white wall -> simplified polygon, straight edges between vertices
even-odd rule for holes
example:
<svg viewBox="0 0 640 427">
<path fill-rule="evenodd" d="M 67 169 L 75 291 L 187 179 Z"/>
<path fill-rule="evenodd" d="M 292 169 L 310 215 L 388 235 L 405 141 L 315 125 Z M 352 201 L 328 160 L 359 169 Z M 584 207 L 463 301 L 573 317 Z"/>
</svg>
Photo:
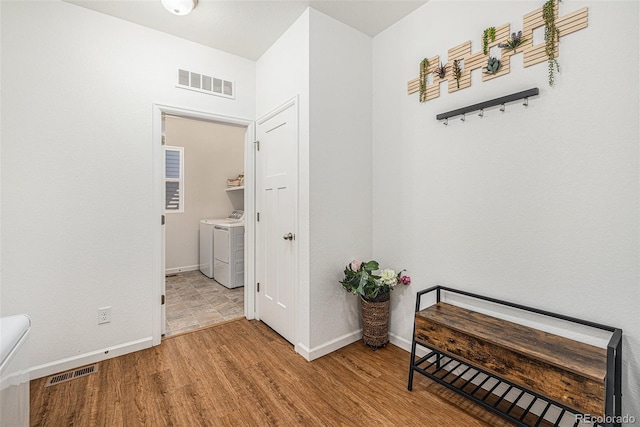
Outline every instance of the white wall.
<svg viewBox="0 0 640 427">
<path fill-rule="evenodd" d="M 339 346 L 361 338 L 359 319 L 358 297 L 346 293 L 339 283 L 345 265 L 353 259 L 369 259 L 372 253 L 371 202 L 372 198 L 371 111 L 372 82 L 371 78 L 372 38 L 318 11 L 310 9 L 310 145 L 309 159 L 310 187 L 310 302 L 311 348 L 313 358 L 326 354 Z"/>
<path fill-rule="evenodd" d="M 368 258 L 371 254 L 371 38 L 313 9 L 308 9 L 296 22 L 257 62 L 257 92 L 256 101 L 258 118 L 294 96 L 299 95 L 299 203 L 298 232 L 299 258 L 297 350 L 306 358 L 313 359 L 360 338 L 357 298 L 346 294 L 338 282 L 343 267 L 354 258 Z M 345 206 L 346 198 L 354 203 Z"/>
<path fill-rule="evenodd" d="M 256 88 L 256 115 L 258 119 L 294 97 L 298 96 L 298 158 L 299 162 L 298 191 L 299 212 L 298 217 L 298 231 L 296 241 L 298 245 L 299 265 L 298 295 L 297 308 L 298 316 L 296 332 L 298 338 L 297 349 L 309 349 L 309 343 L 309 193 L 309 8 L 296 21 L 259 59 L 256 64 Z"/>
<path fill-rule="evenodd" d="M 35 375 L 45 375 L 90 359 L 110 357 L 126 351 L 151 345 L 153 296 L 155 267 L 153 244 L 160 232 L 159 213 L 154 210 L 152 159 L 152 103 L 160 103 L 235 117 L 253 118 L 255 114 L 255 62 L 237 57 L 64 2 L 1 2 L 2 14 L 2 297 L 2 314 L 27 313 L 32 317 L 32 363 Z M 178 66 L 230 77 L 237 82 L 237 98 L 232 100 L 174 88 Z M 112 323 L 97 326 L 97 307 L 112 306 Z"/>
<path fill-rule="evenodd" d="M 2 267 L 2 196 L 1 198 L 2 190 L 2 131 L 1 133 L 2 125 L 2 103 L 0 102 L 0 316 L 4 315 L 3 314 L 2 305 L 2 273 L 1 275 Z M 2 28 L 0 28 L 0 100 L 3 98 L 2 93 Z M 0 4 L 0 24 L 2 21 L 2 8 Z"/>
<path fill-rule="evenodd" d="M 410 287 L 393 291 L 391 326 L 394 342 L 407 348 L 411 338 L 415 292 L 437 283 L 623 328 L 623 413 L 640 416 L 640 376 L 639 188 L 638 144 L 639 140 L 639 6 L 637 2 L 562 2 L 560 15 L 588 5 L 590 27 L 561 39 L 559 60 L 562 70 L 553 89 L 547 85 L 547 63 L 523 69 L 521 54 L 511 58 L 511 74 L 485 83 L 475 74 L 471 88 L 420 104 L 417 95 L 406 95 L 407 81 L 417 77 L 420 59 L 438 54 L 446 59 L 447 49 L 470 39 L 474 53 L 481 49 L 482 29 L 511 22 L 513 32 L 522 28 L 522 15 L 539 7 L 541 2 L 431 2 L 376 37 L 373 44 L 373 203 L 374 257 L 386 266 L 408 269 L 414 281 Z M 509 104 L 503 115 L 496 108 L 485 112 L 483 120 L 470 114 L 465 123 L 453 119 L 447 128 L 435 120 L 436 114 L 533 87 L 540 87 L 540 96 L 530 100 L 527 109 L 519 104 Z"/>
<path fill-rule="evenodd" d="M 167 116 L 165 120 L 166 145 L 184 147 L 184 213 L 168 212 L 166 216 L 166 262 L 165 269 L 170 272 L 197 270 L 199 265 L 199 220 L 206 218 L 225 218 L 235 209 L 243 209 L 243 190 L 227 191 L 226 179 L 236 177 L 244 170 L 244 139 L 246 128 L 178 117 Z"/>
</svg>

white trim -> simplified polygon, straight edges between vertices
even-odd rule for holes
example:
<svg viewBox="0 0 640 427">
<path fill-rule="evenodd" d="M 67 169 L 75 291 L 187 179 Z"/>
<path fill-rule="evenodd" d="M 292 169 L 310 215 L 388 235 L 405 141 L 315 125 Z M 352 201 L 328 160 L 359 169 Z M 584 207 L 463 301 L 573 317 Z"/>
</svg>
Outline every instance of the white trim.
<svg viewBox="0 0 640 427">
<path fill-rule="evenodd" d="M 195 271 L 199 270 L 199 265 L 194 265 L 190 266 L 187 266 L 172 268 L 165 269 L 165 275 L 181 273 L 182 272 Z"/>
<path fill-rule="evenodd" d="M 298 102 L 298 95 L 296 95 L 271 111 L 267 113 L 255 121 L 258 125 L 262 124 L 273 117 L 290 107 L 295 105 L 297 108 Z"/>
<path fill-rule="evenodd" d="M 390 343 L 410 353 L 411 351 L 412 342 L 405 339 L 395 334 L 389 333 Z M 418 346 L 416 349 L 416 355 L 419 357 L 424 357 L 427 353 L 426 349 Z"/>
<path fill-rule="evenodd" d="M 163 166 L 164 149 L 162 144 L 163 126 L 162 113 L 166 114 L 246 127 L 248 132 L 254 120 L 216 114 L 211 112 L 198 111 L 186 108 L 154 103 L 152 107 L 153 118 L 152 123 L 152 129 L 153 211 L 152 223 L 154 230 L 152 257 L 153 279 L 153 293 L 151 302 L 152 308 L 152 331 L 153 345 L 160 345 L 162 334 L 164 330 L 164 307 L 161 303 L 161 298 L 166 289 L 165 278 L 165 242 L 164 229 L 160 221 L 160 215 L 164 215 Z M 253 282 L 245 282 L 245 293 L 250 292 L 254 293 L 255 287 Z M 251 277 L 254 267 L 254 263 L 244 264 L 247 271 L 247 276 Z M 246 252 L 247 259 L 254 259 L 254 254 L 248 251 L 254 247 L 250 246 Z M 245 139 L 245 152 L 253 149 L 252 142 L 248 145 Z M 251 189 L 245 189 L 245 201 Z M 247 178 L 247 164 L 245 164 L 245 181 Z M 247 304 L 245 299 L 245 312 Z"/>
<path fill-rule="evenodd" d="M 403 338 L 398 335 L 391 333 L 389 333 L 389 335 L 390 343 L 395 345 L 398 347 L 410 352 L 411 350 L 412 342 L 407 340 Z"/>
<path fill-rule="evenodd" d="M 295 347 L 299 350 L 297 352 L 307 360 L 311 361 L 321 357 L 360 340 L 362 339 L 362 329 L 358 329 L 358 330 L 350 332 L 327 342 L 319 346 L 310 349 L 301 343 L 300 343 Z"/>
<path fill-rule="evenodd" d="M 97 362 L 152 347 L 154 342 L 151 336 L 145 338 L 97 350 L 71 357 L 62 359 L 33 367 L 29 369 L 29 374 L 31 380 L 43 377 Z"/>
<path fill-rule="evenodd" d="M 244 264 L 251 267 L 246 269 L 244 292 L 244 314 L 247 319 L 254 319 L 256 315 L 255 268 L 255 219 L 256 215 L 255 200 L 255 153 L 256 129 L 255 122 L 251 122 L 247 127 L 245 135 L 245 147 L 244 158 L 245 166 L 244 171 L 245 175 L 244 192 L 244 218 L 245 226 L 244 243 L 245 247 L 244 256 Z"/>
</svg>

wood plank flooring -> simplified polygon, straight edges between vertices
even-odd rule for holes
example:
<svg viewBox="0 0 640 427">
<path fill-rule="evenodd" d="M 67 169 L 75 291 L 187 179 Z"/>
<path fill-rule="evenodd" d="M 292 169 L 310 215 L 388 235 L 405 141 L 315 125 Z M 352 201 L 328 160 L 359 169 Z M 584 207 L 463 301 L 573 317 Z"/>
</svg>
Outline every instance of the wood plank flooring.
<svg viewBox="0 0 640 427">
<path fill-rule="evenodd" d="M 498 427 L 512 424 L 428 379 L 416 374 L 412 393 L 406 389 L 410 353 L 392 345 L 374 351 L 358 342 L 311 362 L 294 353 L 292 346 L 261 322 L 242 319 L 164 340 L 160 346 L 101 362 L 99 372 L 67 382 L 45 388 L 46 378 L 31 381 L 31 426 L 325 426 L 415 426 Z"/>
</svg>

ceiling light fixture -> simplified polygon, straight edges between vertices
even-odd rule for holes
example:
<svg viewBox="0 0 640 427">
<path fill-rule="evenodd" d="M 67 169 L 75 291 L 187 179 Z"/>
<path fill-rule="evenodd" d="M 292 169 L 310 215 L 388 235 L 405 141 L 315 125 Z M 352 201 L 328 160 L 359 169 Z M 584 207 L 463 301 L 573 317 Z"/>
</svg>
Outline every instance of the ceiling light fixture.
<svg viewBox="0 0 640 427">
<path fill-rule="evenodd" d="M 176 15 L 186 15 L 190 13 L 198 4 L 198 0 L 161 0 L 162 5 L 170 12 Z"/>
</svg>

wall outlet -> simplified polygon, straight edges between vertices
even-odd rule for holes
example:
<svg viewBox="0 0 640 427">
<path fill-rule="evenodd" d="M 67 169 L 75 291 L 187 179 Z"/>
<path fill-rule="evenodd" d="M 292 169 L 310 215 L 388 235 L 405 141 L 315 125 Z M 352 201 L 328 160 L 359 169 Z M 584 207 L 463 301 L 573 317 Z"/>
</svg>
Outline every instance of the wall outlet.
<svg viewBox="0 0 640 427">
<path fill-rule="evenodd" d="M 98 324 L 103 324 L 112 322 L 111 321 L 111 306 L 106 307 L 98 308 Z"/>
</svg>

